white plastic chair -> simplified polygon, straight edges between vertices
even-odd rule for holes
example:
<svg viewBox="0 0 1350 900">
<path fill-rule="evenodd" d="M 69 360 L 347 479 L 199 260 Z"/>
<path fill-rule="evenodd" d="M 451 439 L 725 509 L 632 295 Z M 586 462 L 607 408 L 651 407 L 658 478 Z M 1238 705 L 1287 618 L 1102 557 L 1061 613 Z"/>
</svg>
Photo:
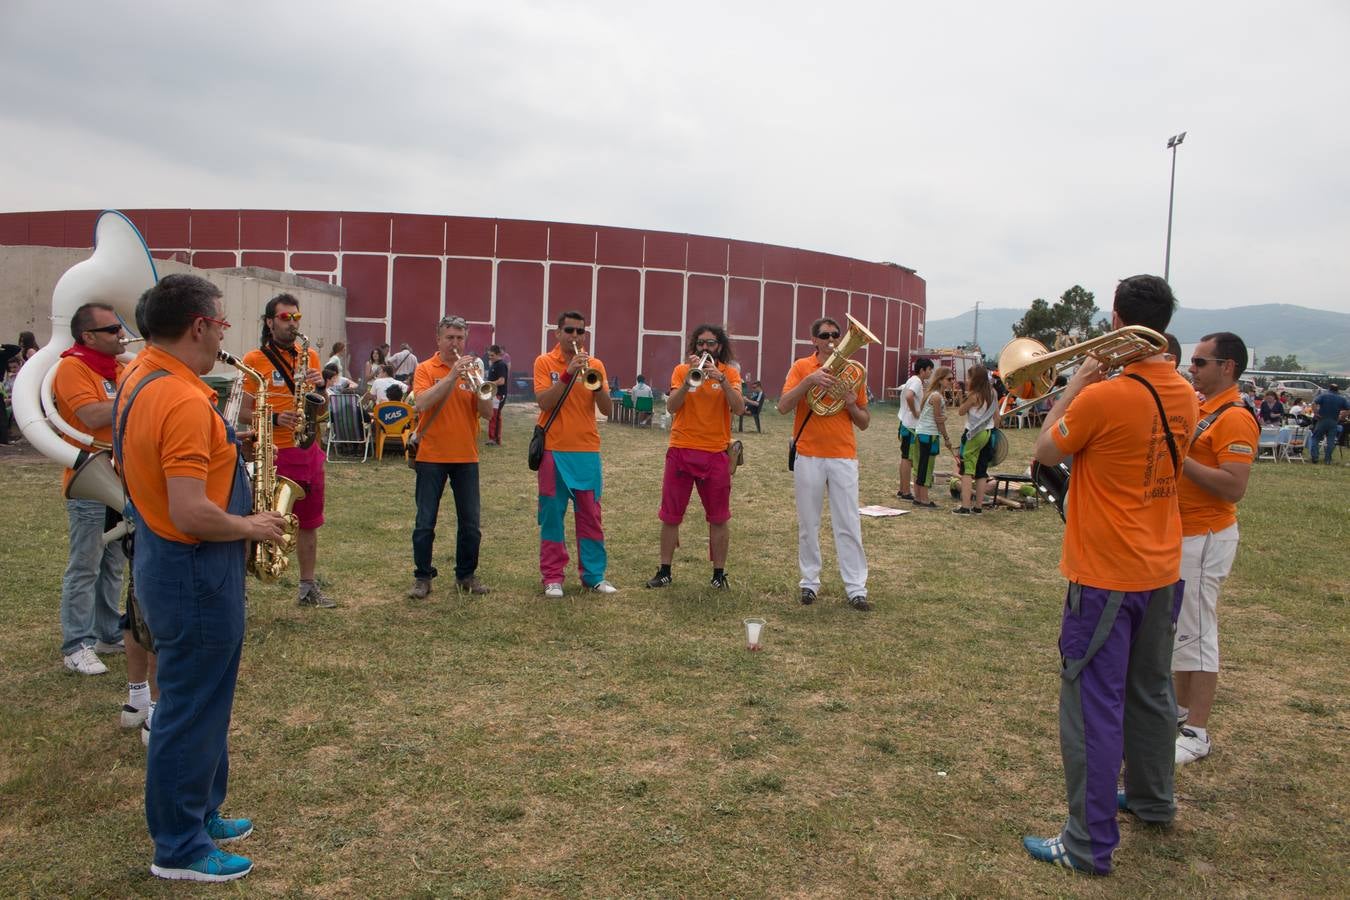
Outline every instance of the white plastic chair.
<svg viewBox="0 0 1350 900">
<path fill-rule="evenodd" d="M 1281 457 L 1283 445 L 1281 438 L 1281 430 L 1275 426 L 1267 426 L 1261 428 L 1258 444 L 1258 453 L 1257 460 L 1266 459 L 1277 462 Z"/>
</svg>

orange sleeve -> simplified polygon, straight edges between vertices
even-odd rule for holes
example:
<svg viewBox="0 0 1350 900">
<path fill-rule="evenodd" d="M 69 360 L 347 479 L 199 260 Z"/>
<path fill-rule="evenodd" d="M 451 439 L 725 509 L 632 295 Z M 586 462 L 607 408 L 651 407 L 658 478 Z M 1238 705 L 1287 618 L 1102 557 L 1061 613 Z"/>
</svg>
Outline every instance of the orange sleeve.
<svg viewBox="0 0 1350 900">
<path fill-rule="evenodd" d="M 413 382 L 413 391 L 420 394 L 433 386 L 435 381 L 431 374 L 428 366 L 424 363 L 420 363 L 415 370 Z"/>
<path fill-rule="evenodd" d="M 536 394 L 541 393 L 549 389 L 554 383 L 552 376 L 553 370 L 550 364 L 548 354 L 537 356 L 534 366 L 534 390 Z"/>
<path fill-rule="evenodd" d="M 673 369 L 670 380 L 670 389 L 672 392 L 679 389 L 686 380 L 690 367 L 686 362 L 678 365 Z"/>
<path fill-rule="evenodd" d="M 1246 409 L 1231 409 L 1219 417 L 1212 425 L 1210 430 L 1213 434 L 1211 446 L 1214 450 L 1218 464 L 1241 463 L 1254 463 L 1260 431 L 1255 419 Z"/>
<path fill-rule="evenodd" d="M 102 379 L 90 370 L 80 361 L 72 358 L 67 358 L 60 361 L 53 379 L 53 394 L 68 406 L 73 413 L 93 403 L 111 402 L 102 388 Z M 84 430 L 78 421 L 71 424 Z"/>
</svg>

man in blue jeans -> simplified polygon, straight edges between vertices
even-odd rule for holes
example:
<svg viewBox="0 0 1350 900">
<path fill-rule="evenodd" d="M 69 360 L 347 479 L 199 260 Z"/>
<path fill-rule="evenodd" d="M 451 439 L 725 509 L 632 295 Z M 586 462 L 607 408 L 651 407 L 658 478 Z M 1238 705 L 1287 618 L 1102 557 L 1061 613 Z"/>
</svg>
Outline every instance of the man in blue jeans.
<svg viewBox="0 0 1350 900">
<path fill-rule="evenodd" d="M 1350 401 L 1341 395 L 1339 386 L 1333 384 L 1328 390 L 1318 395 L 1313 402 L 1313 410 L 1314 426 L 1309 444 L 1312 464 L 1318 463 L 1318 447 L 1321 442 L 1325 441 L 1323 462 L 1329 466 L 1339 433 L 1339 420 L 1342 413 L 1350 409 Z"/>
</svg>

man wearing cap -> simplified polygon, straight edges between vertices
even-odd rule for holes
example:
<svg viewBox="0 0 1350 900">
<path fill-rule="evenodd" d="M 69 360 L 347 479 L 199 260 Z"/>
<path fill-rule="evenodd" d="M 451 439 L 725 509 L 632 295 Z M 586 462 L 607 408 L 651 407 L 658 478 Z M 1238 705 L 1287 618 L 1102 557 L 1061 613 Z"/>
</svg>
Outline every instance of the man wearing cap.
<svg viewBox="0 0 1350 900">
<path fill-rule="evenodd" d="M 1309 445 L 1312 463 L 1317 464 L 1319 443 L 1325 440 L 1324 464 L 1330 465 L 1339 432 L 1339 421 L 1342 414 L 1350 409 L 1350 402 L 1341 394 L 1339 385 L 1332 384 L 1329 389 L 1317 395 L 1313 402 L 1312 412 L 1315 423 Z"/>
</svg>

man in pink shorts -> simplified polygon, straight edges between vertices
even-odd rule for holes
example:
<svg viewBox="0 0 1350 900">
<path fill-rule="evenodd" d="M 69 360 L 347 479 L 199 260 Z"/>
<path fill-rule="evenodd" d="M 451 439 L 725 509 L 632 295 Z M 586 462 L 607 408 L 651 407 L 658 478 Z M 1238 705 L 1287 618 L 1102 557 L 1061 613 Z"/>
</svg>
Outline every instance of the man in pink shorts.
<svg viewBox="0 0 1350 900">
<path fill-rule="evenodd" d="M 734 355 L 724 328 L 703 323 L 694 329 L 688 346 L 689 358 L 672 371 L 667 408 L 672 417 L 670 445 L 667 452 L 659 517 L 662 523 L 660 542 L 660 566 L 655 576 L 646 582 L 648 589 L 671 585 L 674 553 L 679 544 L 679 529 L 693 489 L 697 488 L 709 524 L 712 570 L 711 587 L 724 590 L 730 587 L 725 571 L 729 542 L 729 532 L 732 455 L 739 457 L 740 447 L 730 445 L 731 419 L 745 410 L 739 371 L 730 364 Z"/>
</svg>

